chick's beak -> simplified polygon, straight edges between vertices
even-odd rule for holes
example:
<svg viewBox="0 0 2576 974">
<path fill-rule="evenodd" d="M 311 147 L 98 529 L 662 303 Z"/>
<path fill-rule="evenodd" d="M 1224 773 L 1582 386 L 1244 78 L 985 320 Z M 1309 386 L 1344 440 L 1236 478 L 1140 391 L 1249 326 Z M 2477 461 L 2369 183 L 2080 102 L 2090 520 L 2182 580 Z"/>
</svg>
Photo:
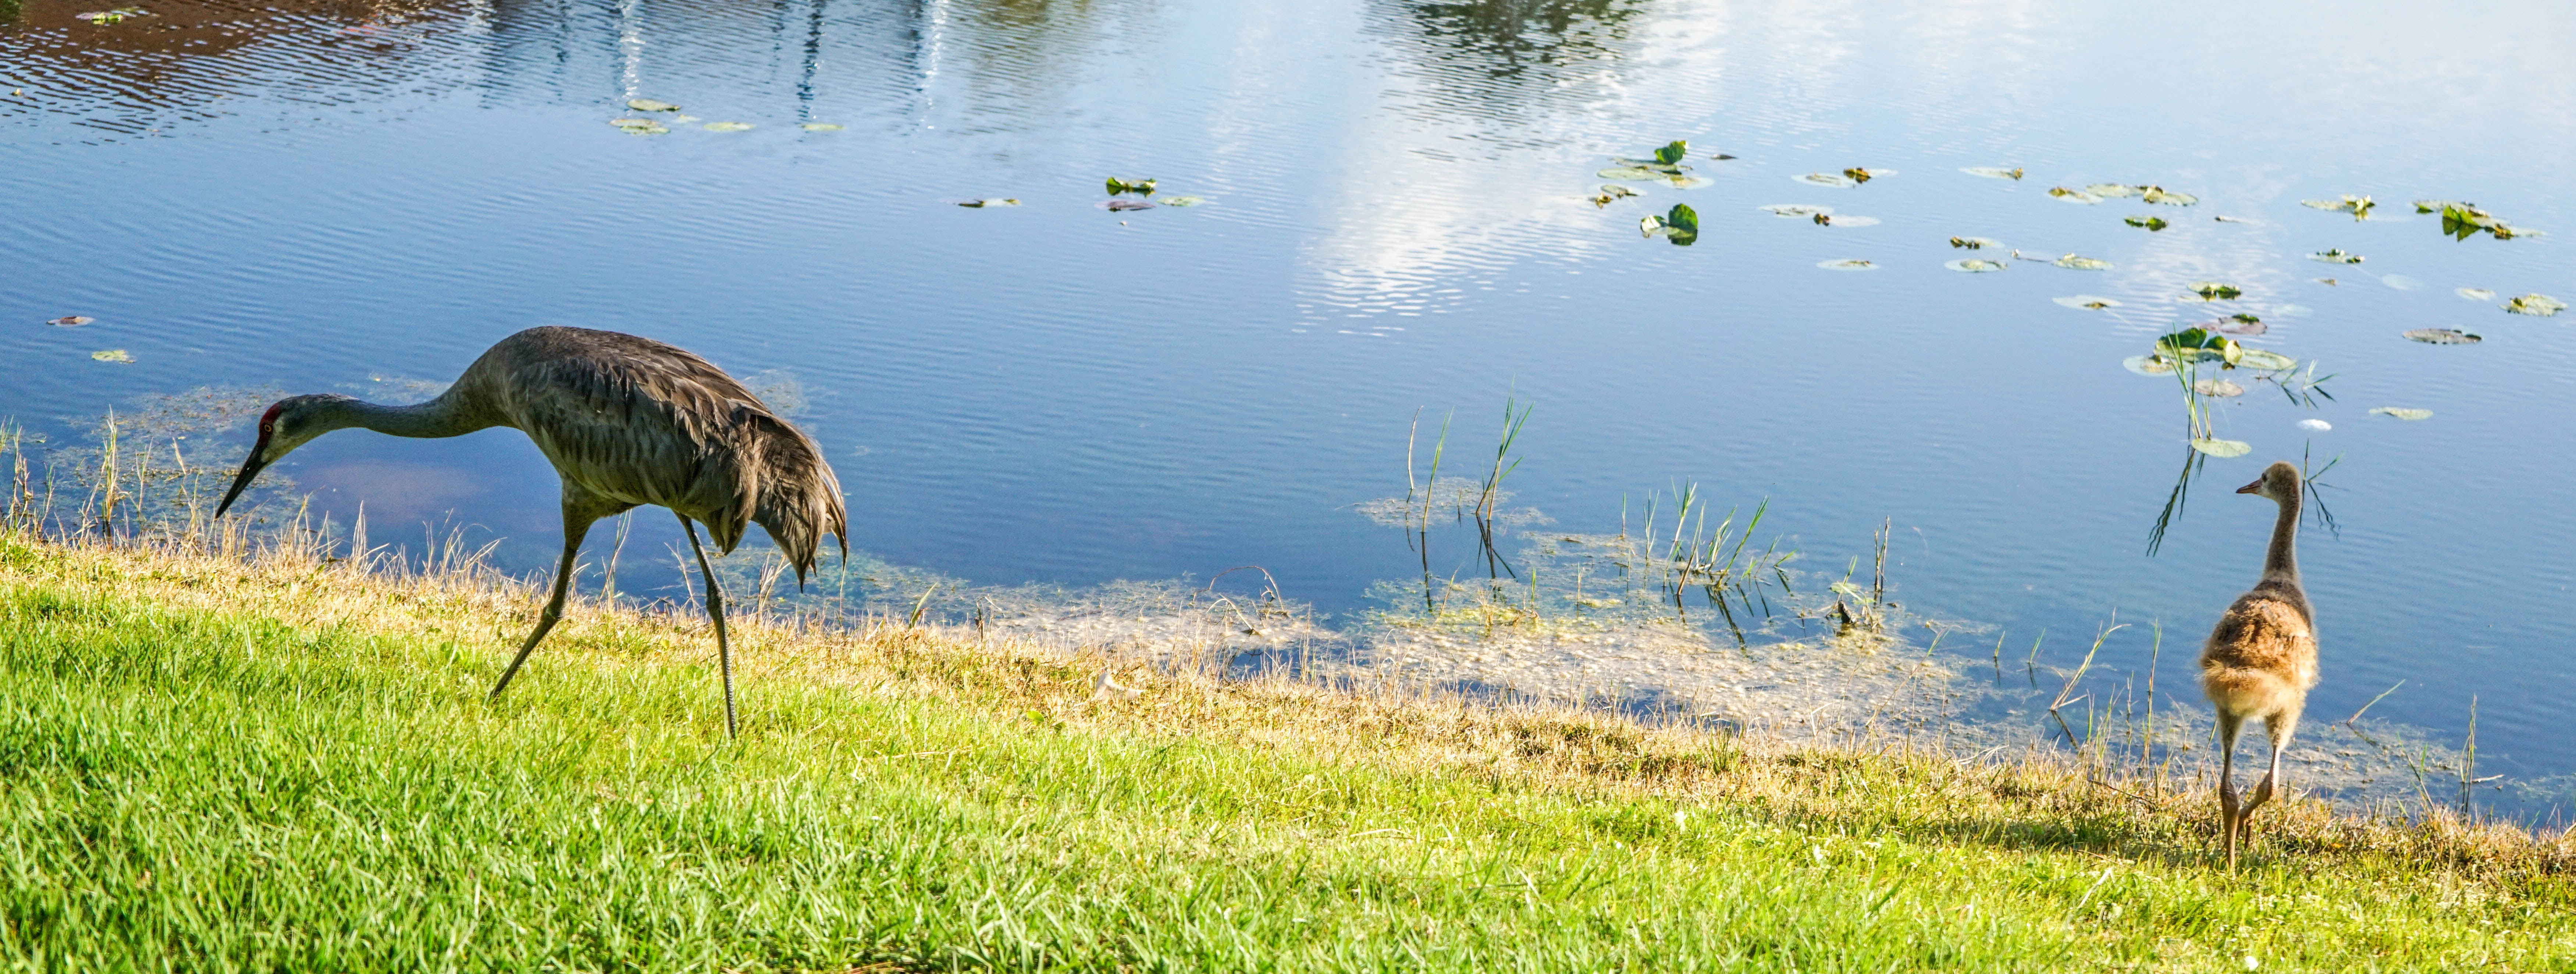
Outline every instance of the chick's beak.
<svg viewBox="0 0 2576 974">
<path fill-rule="evenodd" d="M 222 517 L 229 507 L 255 479 L 258 474 L 267 464 L 260 459 L 266 445 L 264 441 L 253 448 L 243 464 L 235 480 L 220 504 L 216 513 L 216 517 Z"/>
<path fill-rule="evenodd" d="M 2260 492 L 2264 482 L 2258 478 L 2258 480 L 2237 489 L 2234 493 L 2243 494 L 2255 494 Z"/>
</svg>

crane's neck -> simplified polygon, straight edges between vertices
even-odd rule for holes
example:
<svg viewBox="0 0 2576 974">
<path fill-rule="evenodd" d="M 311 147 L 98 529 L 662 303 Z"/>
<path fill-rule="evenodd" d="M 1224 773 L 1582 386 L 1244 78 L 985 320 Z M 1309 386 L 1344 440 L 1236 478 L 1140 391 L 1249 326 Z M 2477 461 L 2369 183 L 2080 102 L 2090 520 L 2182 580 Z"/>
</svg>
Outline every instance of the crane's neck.
<svg viewBox="0 0 2576 974">
<path fill-rule="evenodd" d="M 417 438 L 441 438 L 458 436 L 500 424 L 497 419 L 488 415 L 451 387 L 449 391 L 430 401 L 411 406 L 386 406 L 353 399 L 336 400 L 328 405 L 318 418 L 322 430 L 356 427 L 390 435 Z"/>
<path fill-rule="evenodd" d="M 2282 580 L 2297 585 L 2299 577 L 2295 548 L 2297 531 L 2301 516 L 2302 498 L 2299 488 L 2293 487 L 2289 497 L 2278 500 L 2279 512 L 2267 552 L 2263 572 L 2263 580 L 2268 581 Z"/>
</svg>

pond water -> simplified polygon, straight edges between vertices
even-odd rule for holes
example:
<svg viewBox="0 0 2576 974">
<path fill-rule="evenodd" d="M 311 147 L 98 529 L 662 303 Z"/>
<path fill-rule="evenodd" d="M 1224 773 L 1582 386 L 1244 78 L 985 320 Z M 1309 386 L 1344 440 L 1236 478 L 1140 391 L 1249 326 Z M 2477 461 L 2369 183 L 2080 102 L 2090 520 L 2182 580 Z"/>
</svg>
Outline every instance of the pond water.
<svg viewBox="0 0 2576 974">
<path fill-rule="evenodd" d="M 2229 493 L 2275 458 L 2323 464 L 2335 530 L 2311 521 L 2301 551 L 2327 657 L 2310 727 L 2369 712 L 2457 747 L 2475 705 L 2479 774 L 2506 773 L 2493 801 L 2557 815 L 2576 781 L 2571 405 L 2576 315 L 2514 315 L 2499 306 L 2526 293 L 2576 300 L 2568 162 L 2576 153 L 2576 12 L 2562 4 L 1733 4 L 1708 0 L 1332 0 L 389 2 L 141 2 L 148 15 L 95 25 L 86 1 L 0 0 L 0 412 L 67 443 L 109 409 L 209 386 L 420 399 L 505 333 L 543 323 L 634 331 L 693 349 L 776 395 L 823 443 L 852 497 L 853 545 L 888 564 L 989 584 L 1201 578 L 1253 563 L 1335 621 L 1400 604 L 1423 559 L 1360 505 L 1406 492 L 1408 437 L 1422 477 L 1441 418 L 1455 414 L 1442 476 L 1487 474 L 1508 401 L 1530 407 L 1509 488 L 1507 539 L 1614 534 L 1688 484 L 1723 511 L 1769 503 L 1755 536 L 1831 580 L 1889 523 L 1887 580 L 1905 607 L 2017 660 L 2044 631 L 2043 663 L 2067 668 L 2116 617 L 2092 675 L 2189 690 L 2198 638 L 2257 572 L 2272 505 Z M 452 518 L 504 539 L 504 565 L 543 568 L 559 541 L 552 473 L 522 436 L 494 430 L 449 442 L 326 437 L 279 466 L 344 522 L 363 504 L 380 538 Z M 2266 329 L 2237 339 L 2332 376 L 2305 402 L 2296 375 L 2199 367 L 2243 392 L 2187 401 L 2175 379 L 2123 369 L 2165 333 L 2243 313 Z M 2533 235 L 2452 237 L 2415 199 L 2467 201 Z M 1597 175 L 1681 138 L 1696 187 Z M 1433 537 L 1432 575 L 1473 577 L 1488 566 L 1451 517 Z M 1108 176 L 1205 203 L 1111 212 Z M 2051 196 L 2099 184 L 2162 187 L 2196 203 Z M 1696 211 L 1696 238 L 1640 233 L 1678 202 Z M 2249 455 L 2195 460 L 2192 436 L 2250 444 Z M 656 552 L 678 534 L 666 518 L 638 519 L 636 540 Z M 239 461 L 239 428 L 204 447 L 217 467 Z M 2408 341 L 2425 327 L 2479 334 L 2476 345 Z M 2369 218 L 2301 204 L 2369 195 Z M 2241 289 L 2233 300 L 2183 299 L 2201 281 Z"/>
</svg>

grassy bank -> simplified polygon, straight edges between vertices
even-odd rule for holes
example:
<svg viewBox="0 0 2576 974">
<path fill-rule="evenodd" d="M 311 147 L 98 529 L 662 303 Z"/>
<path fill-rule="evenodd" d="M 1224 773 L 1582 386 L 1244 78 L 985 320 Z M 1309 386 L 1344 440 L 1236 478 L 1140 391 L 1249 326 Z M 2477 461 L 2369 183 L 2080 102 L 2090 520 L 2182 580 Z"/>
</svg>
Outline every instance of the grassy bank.
<svg viewBox="0 0 2576 974">
<path fill-rule="evenodd" d="M 1595 715 L 1134 672 L 1135 696 L 1094 691 L 1099 659 L 1065 660 L 902 625 L 832 635 L 741 625 L 744 736 L 724 741 L 708 638 L 695 620 L 585 607 L 566 621 L 499 704 L 482 696 L 536 608 L 525 592 L 461 575 L 386 579 L 283 556 L 256 562 L 54 545 L 0 532 L 0 955 L 12 969 L 931 970 L 1731 969 L 2576 970 L 2576 845 L 2507 828 L 2360 820 L 2311 802 L 2269 809 L 2248 867 L 2233 877 L 2211 866 L 2208 797 L 2090 785 L 2076 762 L 2039 756 L 1992 765 L 1897 741 L 1821 746 L 1637 725 Z"/>
</svg>

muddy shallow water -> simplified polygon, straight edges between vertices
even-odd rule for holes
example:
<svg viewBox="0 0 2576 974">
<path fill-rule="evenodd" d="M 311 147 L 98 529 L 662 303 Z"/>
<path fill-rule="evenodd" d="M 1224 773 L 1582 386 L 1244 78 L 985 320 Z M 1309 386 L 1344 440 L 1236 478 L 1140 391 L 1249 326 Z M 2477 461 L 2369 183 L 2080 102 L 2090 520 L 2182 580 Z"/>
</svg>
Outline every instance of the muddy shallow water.
<svg viewBox="0 0 2576 974">
<path fill-rule="evenodd" d="M 210 386 L 417 400 L 510 330 L 548 322 L 637 331 L 692 348 L 746 378 L 818 435 L 853 497 L 854 545 L 899 571 L 1002 588 L 1197 578 L 1256 563 L 1338 638 L 1410 644 L 1425 677 L 1758 696 L 1724 626 L 1692 615 L 1691 649 L 1631 636 L 1504 652 L 1440 626 L 1411 629 L 1427 561 L 1368 505 L 1425 482 L 1440 420 L 1455 413 L 1439 477 L 1486 477 L 1508 400 L 1535 407 L 1516 441 L 1498 547 L 1516 560 L 1556 538 L 1667 532 L 1682 488 L 1743 519 L 1768 498 L 1756 536 L 1826 586 L 1890 524 L 1886 576 L 1919 651 L 1940 625 L 1950 681 L 2037 685 L 2118 620 L 2086 678 L 2098 701 L 2155 675 L 2187 703 L 2196 640 L 2257 569 L 2270 505 L 2228 493 L 2273 459 L 2338 460 L 2301 550 L 2327 656 L 2311 726 L 2340 720 L 2402 680 L 2369 714 L 2456 748 L 2475 698 L 2480 773 L 2510 773 L 2494 799 L 2543 813 L 2572 796 L 2569 441 L 2576 315 L 2514 315 L 2499 306 L 2526 293 L 2576 300 L 2566 159 L 2576 156 L 2576 13 L 2537 1 L 2435 13 L 2398 5 L 1741 5 L 1711 2 L 905 3 L 143 3 L 150 16 L 93 25 L 79 3 L 0 4 L 0 410 L 68 449 L 106 410 Z M 279 466 L 344 524 L 364 504 L 377 538 L 418 536 L 421 521 L 473 524 L 515 569 L 544 567 L 557 542 L 552 474 L 519 434 L 496 430 L 448 442 L 328 437 Z M 2318 367 L 2289 377 L 2226 371 L 2195 432 L 2174 379 L 2123 369 L 2166 332 L 2256 316 L 2242 343 Z M 1470 583 L 1495 571 L 1454 509 L 1431 530 L 1428 575 Z M 2453 238 L 2415 199 L 2466 201 L 2541 236 Z M 1695 187 L 1598 175 L 1684 138 Z M 1113 175 L 1204 204 L 1106 211 Z M 2191 205 L 2049 194 L 2113 184 L 2191 194 Z M 1680 202 L 1697 217 L 1690 245 L 1639 228 Z M 651 515 L 630 542 L 662 566 L 677 529 Z M 238 460 L 240 428 L 185 440 L 218 467 Z M 2196 434 L 2250 446 L 2233 459 L 2192 452 Z M 2479 334 L 2470 346 L 2406 340 L 2423 327 Z M 1541 575 L 1541 594 L 1573 612 L 1573 579 Z M 2369 219 L 2301 204 L 2370 195 Z M 1814 639 L 1816 619 L 1785 619 L 1767 639 Z M 611 122 L 643 115 L 669 131 L 639 136 Z M 2234 300 L 2188 296 L 2203 281 L 2239 288 Z M 1827 224 L 1760 206 L 1831 207 Z"/>
</svg>

